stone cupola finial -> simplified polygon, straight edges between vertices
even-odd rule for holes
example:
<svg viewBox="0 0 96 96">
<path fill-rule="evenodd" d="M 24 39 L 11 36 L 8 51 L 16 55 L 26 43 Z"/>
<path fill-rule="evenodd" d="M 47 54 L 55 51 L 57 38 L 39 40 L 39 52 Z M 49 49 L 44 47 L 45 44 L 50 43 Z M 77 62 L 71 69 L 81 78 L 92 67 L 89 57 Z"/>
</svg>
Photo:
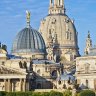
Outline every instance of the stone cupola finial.
<svg viewBox="0 0 96 96">
<path fill-rule="evenodd" d="M 90 31 L 88 31 L 88 38 L 90 38 Z"/>
<path fill-rule="evenodd" d="M 89 54 L 90 52 L 90 48 L 92 48 L 92 42 L 90 34 L 90 31 L 88 31 L 87 40 L 86 38 L 86 43 L 85 52 L 84 50 L 85 55 Z"/>
</svg>

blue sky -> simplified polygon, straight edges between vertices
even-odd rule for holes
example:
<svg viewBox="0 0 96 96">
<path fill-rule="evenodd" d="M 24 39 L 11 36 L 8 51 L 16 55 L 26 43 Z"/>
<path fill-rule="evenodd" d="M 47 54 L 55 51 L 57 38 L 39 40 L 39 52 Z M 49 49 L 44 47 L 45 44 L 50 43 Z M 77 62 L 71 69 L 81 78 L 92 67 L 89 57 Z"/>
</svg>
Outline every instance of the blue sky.
<svg viewBox="0 0 96 96">
<path fill-rule="evenodd" d="M 0 41 L 8 46 L 8 51 L 10 52 L 12 45 L 12 43 L 16 35 L 20 30 L 26 26 L 26 10 L 29 10 L 31 13 L 31 26 L 36 29 L 38 30 L 40 24 L 40 20 L 45 17 L 48 13 L 49 0 L 1 0 L 0 3 Z M 66 13 L 70 18 L 75 20 L 75 25 L 79 35 L 78 38 L 79 44 L 80 52 L 82 55 L 84 50 L 86 37 L 89 29 L 93 42 L 93 46 L 96 45 L 96 0 L 65 0 L 65 4 L 67 12 Z"/>
</svg>

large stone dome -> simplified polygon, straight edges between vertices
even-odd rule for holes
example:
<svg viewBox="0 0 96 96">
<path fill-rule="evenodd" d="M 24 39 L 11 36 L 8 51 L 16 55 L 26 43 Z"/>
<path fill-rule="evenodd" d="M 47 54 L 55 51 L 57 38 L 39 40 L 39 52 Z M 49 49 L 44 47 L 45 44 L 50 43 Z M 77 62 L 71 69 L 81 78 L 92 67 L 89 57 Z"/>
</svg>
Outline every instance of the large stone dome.
<svg viewBox="0 0 96 96">
<path fill-rule="evenodd" d="M 53 40 L 56 33 L 57 35 L 58 44 L 61 45 L 58 47 L 62 47 L 67 48 L 65 47 L 70 48 L 68 47 L 74 48 L 78 48 L 77 41 L 77 34 L 76 29 L 72 20 L 66 15 L 59 14 L 55 14 L 53 15 L 49 15 L 42 21 L 41 22 L 40 28 L 39 31 L 41 32 L 47 46 L 48 40 L 48 35 L 50 34 L 47 34 L 51 32 L 53 38 Z"/>
<path fill-rule="evenodd" d="M 74 21 L 72 20 L 66 15 L 64 5 L 64 0 L 50 0 L 49 13 L 41 22 L 39 30 L 41 33 L 44 39 L 46 46 L 47 47 L 49 46 L 49 42 L 50 44 L 48 37 L 49 39 L 50 35 L 52 36 L 53 42 L 52 40 L 53 44 L 52 44 L 54 47 L 53 51 L 53 55 L 56 55 L 56 57 L 65 57 L 65 55 L 70 55 L 70 53 L 73 57 L 71 58 L 76 58 L 74 57 L 79 56 L 78 45 L 78 38 L 77 34 L 78 36 L 76 29 L 74 25 Z M 72 57 L 70 56 L 69 56 L 70 58 Z"/>
<path fill-rule="evenodd" d="M 24 58 L 24 55 L 27 55 L 25 54 L 29 55 L 30 54 L 29 58 L 31 56 L 32 58 L 32 55 L 36 55 L 36 54 L 40 55 L 41 54 L 45 54 L 46 50 L 45 44 L 43 38 L 39 32 L 34 29 L 29 25 L 28 26 L 21 30 L 17 35 L 13 43 L 12 50 L 12 54 L 19 55 L 21 56 L 21 54 Z"/>
</svg>

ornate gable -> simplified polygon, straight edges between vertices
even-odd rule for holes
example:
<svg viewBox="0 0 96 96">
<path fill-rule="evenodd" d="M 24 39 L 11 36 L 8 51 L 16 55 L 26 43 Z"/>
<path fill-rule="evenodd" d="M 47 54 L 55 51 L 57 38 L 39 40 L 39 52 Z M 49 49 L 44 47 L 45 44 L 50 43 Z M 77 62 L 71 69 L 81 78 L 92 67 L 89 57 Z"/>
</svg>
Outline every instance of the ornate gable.
<svg viewBox="0 0 96 96">
<path fill-rule="evenodd" d="M 21 70 L 18 70 L 6 67 L 7 66 L 0 65 L 0 74 L 7 74 L 12 75 L 10 74 L 22 75 L 26 75 L 28 73 L 24 72 L 26 73 L 19 71 Z"/>
</svg>

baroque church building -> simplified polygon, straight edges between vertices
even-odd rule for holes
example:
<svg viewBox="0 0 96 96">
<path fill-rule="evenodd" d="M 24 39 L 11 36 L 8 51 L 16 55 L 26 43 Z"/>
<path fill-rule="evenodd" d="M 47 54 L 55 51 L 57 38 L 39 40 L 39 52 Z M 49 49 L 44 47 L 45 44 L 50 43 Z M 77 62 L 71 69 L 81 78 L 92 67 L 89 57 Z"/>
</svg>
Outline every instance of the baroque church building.
<svg viewBox="0 0 96 96">
<path fill-rule="evenodd" d="M 47 16 L 41 21 L 39 31 L 36 30 L 31 27 L 30 22 L 31 15 L 29 11 L 26 11 L 26 22 L 27 24 L 25 28 L 24 28 L 19 32 L 18 33 L 13 42 L 11 53 L 11 54 L 8 53 L 6 49 L 6 45 L 1 45 L 0 43 L 0 91 L 6 91 L 10 92 L 19 91 L 28 91 L 38 89 L 66 89 L 71 88 L 73 89 L 75 83 L 79 84 L 79 87 L 83 88 L 87 87 L 92 89 L 96 89 L 96 75 L 95 77 L 96 69 L 95 59 L 96 55 L 88 55 L 92 53 L 96 53 L 95 48 L 92 49 L 92 42 L 89 33 L 86 41 L 86 45 L 85 52 L 86 56 L 82 57 L 83 56 L 80 57 L 78 45 L 78 34 L 75 27 L 74 22 L 74 21 L 69 18 L 66 14 L 66 10 L 64 4 L 64 0 L 50 0 L 49 8 L 49 12 Z M 93 84 L 92 86 L 91 88 L 91 84 Z"/>
<path fill-rule="evenodd" d="M 47 48 L 48 56 L 47 54 L 48 59 L 52 60 L 56 60 L 56 62 L 59 62 L 64 60 L 68 61 L 72 61 L 78 56 L 79 56 L 78 40 L 77 39 L 78 35 L 76 29 L 74 25 L 74 21 L 69 18 L 66 14 L 66 10 L 64 4 L 64 0 L 50 0 L 49 12 L 47 16 L 42 20 L 40 26 L 39 31 L 42 35 L 44 39 L 46 46 L 46 50 Z M 50 37 L 50 41 L 49 39 Z"/>
</svg>

